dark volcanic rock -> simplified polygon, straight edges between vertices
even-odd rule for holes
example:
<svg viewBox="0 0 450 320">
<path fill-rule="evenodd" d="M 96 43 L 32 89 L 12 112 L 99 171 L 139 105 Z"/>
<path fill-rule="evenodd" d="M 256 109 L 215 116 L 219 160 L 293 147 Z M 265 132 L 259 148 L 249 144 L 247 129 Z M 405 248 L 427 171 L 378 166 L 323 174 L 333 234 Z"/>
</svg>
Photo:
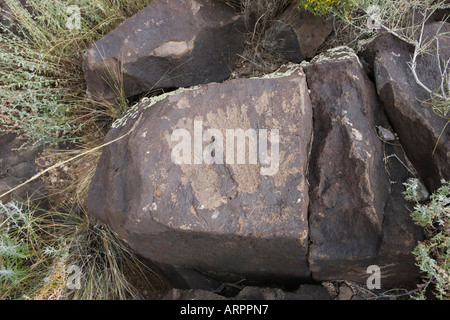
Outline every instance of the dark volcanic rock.
<svg viewBox="0 0 450 320">
<path fill-rule="evenodd" d="M 211 291 L 199 290 L 189 290 L 171 289 L 162 300 L 241 300 L 330 300 L 330 297 L 324 287 L 319 285 L 312 285 L 304 284 L 294 291 L 287 291 L 277 288 L 245 286 L 235 297 L 227 298 Z"/>
<path fill-rule="evenodd" d="M 429 190 L 432 191 L 439 187 L 441 179 L 450 179 L 450 133 L 448 127 L 444 130 L 447 120 L 436 115 L 429 104 L 430 94 L 416 83 L 409 65 L 413 52 L 413 47 L 388 34 L 384 34 L 368 45 L 364 54 L 369 61 L 373 60 L 374 72 L 378 94 L 383 102 L 386 113 L 403 146 L 408 157 L 418 172 L 421 179 Z M 422 82 L 432 90 L 439 88 L 441 77 L 435 51 L 436 47 L 436 40 L 432 40 L 428 48 L 432 53 L 418 58 L 417 73 Z M 424 31 L 424 42 L 426 43 L 433 39 L 440 27 L 439 33 L 450 32 L 450 24 L 431 23 L 426 25 Z M 450 42 L 448 37 L 440 36 L 439 54 L 442 61 L 447 61 L 450 57 Z M 436 145 L 436 151 L 432 153 Z"/>
<path fill-rule="evenodd" d="M 310 275 L 307 263 L 308 233 L 307 213 L 309 200 L 306 174 L 312 129 L 312 112 L 304 74 L 300 66 L 291 66 L 285 70 L 261 78 L 243 79 L 179 90 L 141 102 L 115 123 L 106 140 L 110 141 L 132 130 L 130 134 L 115 143 L 105 147 L 89 192 L 89 209 L 92 215 L 109 224 L 138 253 L 151 261 L 206 271 L 244 275 L 248 279 L 307 279 Z M 233 137 L 240 130 L 242 139 L 246 133 L 251 138 L 243 140 L 247 147 Z"/>
<path fill-rule="evenodd" d="M 83 67 L 87 84 L 87 95 L 96 100 L 106 100 L 113 103 L 119 95 L 118 88 L 123 84 L 124 96 L 128 97 L 158 88 L 167 88 L 186 87 L 211 82 L 221 82 L 229 77 L 238 53 L 242 52 L 245 27 L 242 17 L 238 16 L 234 10 L 224 2 L 207 0 L 187 0 L 175 1 L 155 0 L 147 7 L 125 21 L 92 46 L 85 55 Z"/>
<path fill-rule="evenodd" d="M 410 217 L 401 193 L 402 189 L 401 183 L 407 179 L 407 171 L 393 171 L 389 176 L 384 161 L 384 147 L 376 132 L 376 127 L 383 124 L 374 86 L 367 77 L 355 53 L 344 47 L 326 51 L 305 68 L 314 111 L 314 141 L 310 161 L 310 243 L 309 263 L 314 279 L 319 280 L 344 279 L 364 283 L 369 276 L 366 272 L 368 266 L 375 264 L 381 268 L 382 284 L 388 286 L 404 281 L 415 281 L 418 274 L 411 251 L 419 238 Z M 391 188 L 389 177 L 396 182 L 395 186 Z M 400 225 L 402 230 L 394 230 Z"/>
<path fill-rule="evenodd" d="M 305 59 L 310 59 L 315 56 L 319 48 L 324 42 L 326 38 L 333 30 L 331 23 L 318 16 L 316 16 L 305 11 L 298 10 L 297 5 L 293 4 L 284 11 L 274 24 L 272 28 L 267 31 L 270 38 L 270 42 L 274 42 L 277 44 L 275 50 L 277 54 L 286 60 L 291 62 L 298 63 Z"/>
</svg>

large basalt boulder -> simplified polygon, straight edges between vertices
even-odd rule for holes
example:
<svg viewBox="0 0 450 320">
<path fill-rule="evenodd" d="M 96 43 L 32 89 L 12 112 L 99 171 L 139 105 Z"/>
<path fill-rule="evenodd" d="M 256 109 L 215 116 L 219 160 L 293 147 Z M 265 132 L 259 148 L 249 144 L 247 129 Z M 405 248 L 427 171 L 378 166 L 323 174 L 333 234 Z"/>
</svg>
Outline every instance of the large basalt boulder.
<svg viewBox="0 0 450 320">
<path fill-rule="evenodd" d="M 309 279 L 310 273 L 307 263 L 308 239 L 308 187 L 306 176 L 312 129 L 312 113 L 305 76 L 300 66 L 290 66 L 284 70 L 261 78 L 239 79 L 187 89 L 180 89 L 142 102 L 131 109 L 116 122 L 106 138 L 107 142 L 131 132 L 118 141 L 104 148 L 97 170 L 90 187 L 88 203 L 90 213 L 108 224 L 140 255 L 154 262 L 211 272 L 244 275 L 246 279 L 264 280 Z"/>
<path fill-rule="evenodd" d="M 384 155 L 386 150 L 375 128 L 380 125 L 385 126 L 373 83 L 368 79 L 356 54 L 348 48 L 342 47 L 327 51 L 317 57 L 305 69 L 314 111 L 314 141 L 311 154 L 309 171 L 310 193 L 310 239 L 309 264 L 314 279 L 321 280 L 344 279 L 364 284 L 369 276 L 366 272 L 368 267 L 373 264 L 377 265 L 381 268 L 382 284 L 387 286 L 417 281 L 418 272 L 411 252 L 420 236 L 412 222 L 401 193 L 403 189 L 401 184 L 409 177 L 406 169 L 390 167 L 396 162 L 384 163 Z M 396 182 L 392 187 L 390 180 Z"/>
<path fill-rule="evenodd" d="M 422 180 L 430 191 L 434 190 L 440 186 L 440 179 L 450 179 L 450 133 L 447 123 L 447 119 L 440 117 L 433 112 L 430 103 L 430 94 L 426 91 L 415 81 L 409 64 L 411 60 L 414 48 L 390 34 L 384 34 L 368 45 L 364 53 L 368 61 L 372 61 L 378 94 L 383 102 L 385 111 L 393 127 L 397 133 L 408 157 Z M 419 57 L 417 61 L 417 74 L 422 82 L 432 90 L 440 88 L 442 76 L 438 65 L 450 60 L 450 39 L 443 35 L 439 37 L 439 54 L 441 61 L 438 62 L 436 52 L 437 44 L 435 35 L 450 32 L 450 23 L 435 22 L 424 26 L 424 43 L 428 43 L 428 54 Z"/>
<path fill-rule="evenodd" d="M 237 56 L 243 50 L 244 31 L 246 31 L 244 20 L 229 6 L 224 1 L 202 0 L 183 0 L 177 1 L 155 0 L 147 7 L 125 21 L 92 46 L 85 54 L 83 68 L 87 84 L 87 93 L 90 98 L 99 101 L 105 100 L 114 103 L 123 89 L 123 96 L 128 97 L 146 92 L 152 89 L 186 87 L 206 83 L 223 81 L 229 77 Z"/>
</svg>

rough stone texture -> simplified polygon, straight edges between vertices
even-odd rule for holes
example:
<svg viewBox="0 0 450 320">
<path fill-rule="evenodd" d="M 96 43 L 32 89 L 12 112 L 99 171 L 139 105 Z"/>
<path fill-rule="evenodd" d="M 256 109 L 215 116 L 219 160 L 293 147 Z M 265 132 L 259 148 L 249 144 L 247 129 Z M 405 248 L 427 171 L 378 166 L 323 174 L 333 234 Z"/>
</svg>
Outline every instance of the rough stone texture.
<svg viewBox="0 0 450 320">
<path fill-rule="evenodd" d="M 287 291 L 277 288 L 246 286 L 235 297 L 227 298 L 219 294 L 203 290 L 189 290 L 171 289 L 163 299 L 164 300 L 331 300 L 325 288 L 319 285 L 312 285 L 304 284 L 294 291 Z"/>
<path fill-rule="evenodd" d="M 279 288 L 269 288 L 249 286 L 244 287 L 234 299 L 239 300 L 331 300 L 325 288 L 320 285 L 302 284 L 296 290 L 290 291 L 283 290 Z"/>
<path fill-rule="evenodd" d="M 226 300 L 227 298 L 216 293 L 209 291 L 198 289 L 190 290 L 172 289 L 160 300 Z"/>
<path fill-rule="evenodd" d="M 432 17 L 431 18 L 435 21 L 444 21 L 448 22 L 449 21 L 450 13 L 450 9 L 448 8 L 446 9 L 439 9 L 434 12 Z"/>
<path fill-rule="evenodd" d="M 436 115 L 425 101 L 430 100 L 430 95 L 414 81 L 413 75 L 408 64 L 411 60 L 413 48 L 391 35 L 386 34 L 379 37 L 367 47 L 365 55 L 369 61 L 373 57 L 373 61 L 377 90 L 382 101 L 387 115 L 394 129 L 397 133 L 407 155 L 422 180 L 428 189 L 432 191 L 439 187 L 441 178 L 450 179 L 450 132 L 447 128 L 441 136 L 441 132 L 448 121 Z M 440 75 L 435 54 L 419 57 L 417 71 L 421 80 L 432 90 L 440 86 Z M 440 37 L 440 54 L 442 61 L 447 61 L 450 57 L 450 38 Z M 425 26 L 424 39 L 431 39 L 436 33 L 439 23 L 433 23 Z M 450 24 L 445 22 L 440 32 L 450 32 Z M 436 41 L 433 41 L 428 49 L 436 48 Z M 439 141 L 434 155 L 433 150 L 438 139 Z"/>
<path fill-rule="evenodd" d="M 410 252 L 414 247 L 418 236 L 411 221 L 401 193 L 401 183 L 407 179 L 407 170 L 391 169 L 396 164 L 393 159 L 385 165 L 383 161 L 384 149 L 382 141 L 377 135 L 376 126 L 387 126 L 383 121 L 374 86 L 367 77 L 355 53 L 348 48 L 342 47 L 327 52 L 317 57 L 305 69 L 314 111 L 314 139 L 309 167 L 310 197 L 310 239 L 309 264 L 314 279 L 319 280 L 344 279 L 364 283 L 369 276 L 366 272 L 368 265 L 376 264 L 380 266 L 383 284 L 389 286 L 399 282 L 416 280 L 418 272 L 414 265 L 414 258 Z M 391 187 L 389 179 L 396 182 Z"/>
<path fill-rule="evenodd" d="M 387 142 L 391 141 L 395 141 L 396 139 L 395 135 L 388 129 L 384 128 L 380 126 L 379 126 L 376 128 L 380 138 L 383 140 L 381 141 Z"/>
<path fill-rule="evenodd" d="M 125 21 L 95 44 L 86 52 L 83 65 L 87 86 L 87 95 L 96 100 L 103 100 L 114 102 L 118 92 L 112 89 L 112 83 L 122 83 L 124 87 L 124 95 L 128 97 L 158 88 L 186 87 L 209 82 L 219 82 L 228 78 L 238 54 L 242 51 L 243 41 L 243 33 L 246 29 L 242 18 L 238 16 L 232 8 L 222 1 L 200 0 L 183 0 L 177 1 L 155 0 L 147 7 Z"/>
<path fill-rule="evenodd" d="M 34 161 L 42 151 L 42 147 L 36 147 L 18 150 L 25 141 L 13 134 L 4 134 L 0 136 L 0 195 L 4 194 L 21 183 L 27 180 L 37 173 L 38 167 Z M 5 196 L 0 199 L 4 203 L 13 200 L 29 200 L 36 203 L 40 202 L 45 197 L 46 192 L 40 183 L 34 181 Z"/>
<path fill-rule="evenodd" d="M 130 134 L 117 142 L 105 147 L 90 188 L 88 206 L 92 215 L 107 223 L 139 254 L 152 261 L 201 270 L 244 275 L 246 279 L 305 279 L 311 276 L 307 265 L 308 229 L 307 213 L 309 200 L 306 174 L 312 129 L 312 113 L 305 76 L 300 66 L 291 66 L 285 70 L 261 78 L 238 79 L 219 84 L 211 84 L 189 89 L 182 89 L 141 102 L 116 121 L 105 141 L 110 141 L 132 130 Z M 246 156 L 245 164 L 230 164 L 227 160 L 222 164 L 178 164 L 172 161 L 172 151 L 181 141 L 170 139 L 176 129 L 185 129 L 195 140 L 194 121 L 202 121 L 203 130 L 218 129 L 226 140 L 226 129 L 255 129 L 260 135 L 262 129 L 268 129 L 268 136 L 275 137 L 273 129 L 279 129 L 279 169 L 267 172 L 268 165 L 261 163 L 261 158 L 253 165 Z M 204 155 L 208 157 L 214 153 L 210 147 L 221 140 L 216 132 L 214 139 L 207 136 L 203 145 Z M 232 148 L 225 148 L 224 159 Z M 268 142 L 268 150 L 277 145 Z M 262 141 L 267 139 L 259 139 L 260 148 Z"/>
<path fill-rule="evenodd" d="M 182 268 L 178 266 L 168 264 L 151 262 L 147 262 L 147 264 L 157 268 L 160 274 L 164 274 L 167 279 L 170 279 L 170 284 L 174 287 L 180 289 L 197 289 L 209 291 L 213 291 L 217 289 L 221 286 L 221 282 L 208 275 L 203 273 L 196 269 L 188 268 Z"/>
<path fill-rule="evenodd" d="M 339 300 L 351 300 L 354 294 L 353 290 L 348 286 L 344 284 L 343 284 L 339 286 L 339 293 L 336 299 Z"/>
<path fill-rule="evenodd" d="M 281 55 L 284 59 L 291 62 L 298 63 L 305 59 L 312 59 L 316 54 L 318 49 L 324 42 L 326 38 L 331 32 L 333 28 L 330 22 L 325 20 L 321 17 L 313 15 L 305 11 L 298 10 L 297 5 L 295 4 L 288 7 L 277 20 L 272 28 L 268 32 L 270 38 L 275 40 L 279 44 L 276 48 L 277 54 Z"/>
<path fill-rule="evenodd" d="M 365 268 L 372 264 L 377 265 L 381 268 L 381 285 L 384 287 L 408 287 L 415 288 L 416 284 L 420 282 L 420 274 L 418 269 L 415 265 L 415 257 L 412 253 L 418 242 L 423 240 L 423 232 L 421 228 L 413 223 L 410 213 L 413 209 L 413 205 L 405 201 L 402 193 L 405 189 L 403 184 L 411 175 L 408 169 L 403 164 L 407 162 L 404 156 L 404 152 L 398 139 L 393 144 L 383 144 L 384 154 L 389 158 L 385 160 L 385 167 L 389 184 L 388 188 L 389 195 L 385 204 L 383 215 L 383 227 L 376 258 L 369 261 Z M 366 273 L 366 280 L 372 274 Z"/>
</svg>

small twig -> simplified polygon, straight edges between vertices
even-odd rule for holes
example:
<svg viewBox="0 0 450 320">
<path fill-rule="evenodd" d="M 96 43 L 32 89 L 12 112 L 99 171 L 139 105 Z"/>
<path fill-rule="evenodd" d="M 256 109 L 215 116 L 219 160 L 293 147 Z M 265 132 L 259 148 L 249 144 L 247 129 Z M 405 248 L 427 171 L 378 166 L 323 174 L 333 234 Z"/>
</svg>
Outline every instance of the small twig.
<svg viewBox="0 0 450 320">
<path fill-rule="evenodd" d="M 419 40 L 414 42 L 414 50 L 413 57 L 411 63 L 411 69 L 415 80 L 417 84 L 418 84 L 426 91 L 430 94 L 433 92 L 426 86 L 422 83 L 418 76 L 416 71 L 417 63 L 417 58 L 419 54 L 419 50 L 421 46 L 422 42 L 424 29 L 425 25 L 425 22 L 423 22 L 421 27 L 421 31 L 419 36 Z M 427 9 L 426 11 L 425 9 L 425 17 L 426 15 Z"/>
<path fill-rule="evenodd" d="M 252 36 L 251 41 L 254 41 L 255 35 L 256 35 L 257 27 L 259 23 L 259 22 L 267 13 L 267 12 L 263 14 L 257 19 L 257 20 L 254 26 L 254 28 Z"/>
<path fill-rule="evenodd" d="M 393 35 L 399 39 L 409 44 L 411 44 L 415 46 L 415 42 L 410 40 L 405 37 L 402 36 L 396 32 L 382 24 L 380 24 L 380 27 L 384 30 Z"/>
<path fill-rule="evenodd" d="M 384 160 L 385 161 L 390 158 L 393 157 L 395 157 L 408 171 L 409 172 L 415 177 L 416 176 L 402 160 L 395 154 L 391 154 L 391 155 L 384 157 L 383 161 Z"/>
<path fill-rule="evenodd" d="M 378 294 L 378 293 L 368 289 L 360 285 L 351 285 L 351 287 L 367 296 L 365 300 L 391 299 L 396 299 L 402 297 L 407 296 L 411 297 L 412 294 L 425 290 L 434 279 L 434 276 L 426 282 L 419 286 L 415 289 L 410 290 L 399 288 L 390 289 Z M 394 294 L 389 293 L 394 292 L 397 291 L 403 291 L 402 293 Z"/>
<path fill-rule="evenodd" d="M 413 294 L 426 289 L 431 282 L 436 278 L 432 277 L 428 280 L 428 281 L 417 288 L 412 290 L 407 291 L 406 289 L 391 289 L 384 292 L 380 294 L 377 298 L 378 299 L 383 298 L 387 298 L 394 299 L 405 296 L 410 296 Z M 396 294 L 387 294 L 390 292 L 397 290 L 402 290 L 406 291 L 404 293 Z"/>
<path fill-rule="evenodd" d="M 436 58 L 438 62 L 439 71 L 441 76 L 441 82 L 440 87 L 441 85 L 441 91 L 444 96 L 445 94 L 445 92 L 444 85 L 446 77 L 445 78 L 447 64 L 444 65 L 444 72 L 442 72 L 442 68 L 441 67 L 439 49 L 440 51 L 439 41 L 439 37 L 435 36 L 436 42 Z"/>
<path fill-rule="evenodd" d="M 226 287 L 235 288 L 239 290 L 242 290 L 243 288 L 243 286 L 239 285 L 239 284 L 247 279 L 244 278 L 235 283 L 222 283 L 218 288 L 213 291 L 215 293 L 219 293 L 223 291 Z"/>
<path fill-rule="evenodd" d="M 267 69 L 263 66 L 250 59 L 245 57 L 245 56 L 238 54 L 236 55 L 245 60 L 246 60 L 251 63 L 263 70 Z"/>
</svg>

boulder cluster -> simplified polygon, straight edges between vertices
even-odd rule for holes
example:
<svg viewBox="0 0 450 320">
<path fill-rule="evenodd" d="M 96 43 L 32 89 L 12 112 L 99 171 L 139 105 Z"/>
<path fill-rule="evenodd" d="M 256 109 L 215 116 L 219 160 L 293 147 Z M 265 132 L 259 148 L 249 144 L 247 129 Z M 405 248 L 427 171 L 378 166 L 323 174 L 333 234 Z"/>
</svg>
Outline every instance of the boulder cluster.
<svg viewBox="0 0 450 320">
<path fill-rule="evenodd" d="M 221 282 L 243 279 L 254 285 L 294 285 L 313 281 L 346 280 L 366 285 L 368 266 L 380 267 L 381 285 L 385 287 L 408 286 L 418 283 L 419 272 L 411 252 L 422 238 L 422 231 L 411 221 L 411 205 L 403 199 L 404 183 L 408 178 L 419 178 L 430 192 L 436 189 L 442 179 L 450 179 L 450 132 L 443 130 L 447 121 L 435 115 L 427 103 L 429 95 L 414 79 L 409 63 L 414 49 L 392 34 L 384 33 L 365 43 L 359 52 L 344 46 L 317 53 L 332 28 L 329 24 L 294 7 L 286 9 L 272 29 L 280 40 L 280 54 L 288 62 L 275 72 L 259 77 L 231 77 L 234 66 L 242 53 L 251 22 L 223 1 L 205 0 L 156 1 L 124 22 L 86 51 L 83 67 L 91 99 L 115 103 L 120 85 L 126 97 L 139 96 L 157 87 L 166 93 L 140 100 L 114 123 L 104 142 L 117 141 L 104 147 L 89 193 L 88 203 L 90 214 L 108 224 L 138 255 L 160 268 L 178 288 L 211 288 Z M 440 86 L 439 59 L 450 59 L 449 39 L 436 37 L 437 29 L 450 31 L 449 23 L 429 21 L 424 28 L 424 38 L 439 50 L 439 55 L 420 56 L 417 61 L 417 72 L 433 89 Z"/>
</svg>

